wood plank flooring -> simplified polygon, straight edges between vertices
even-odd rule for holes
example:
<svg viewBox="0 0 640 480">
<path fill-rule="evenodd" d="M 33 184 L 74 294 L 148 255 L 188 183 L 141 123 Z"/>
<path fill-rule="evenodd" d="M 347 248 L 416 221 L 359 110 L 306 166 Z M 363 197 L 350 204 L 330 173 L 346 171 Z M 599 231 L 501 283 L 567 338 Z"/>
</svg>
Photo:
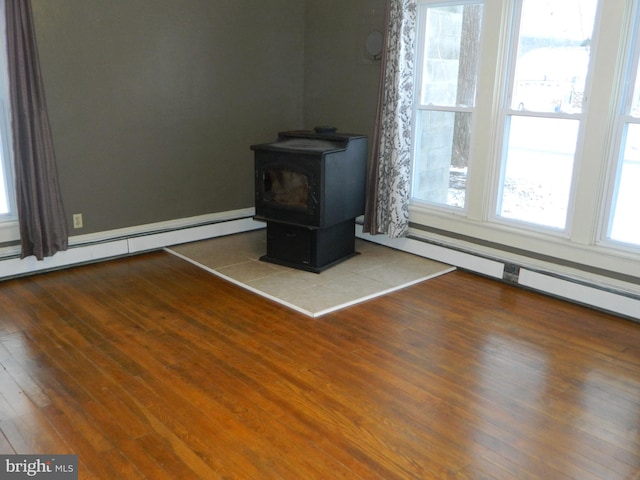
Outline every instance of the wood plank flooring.
<svg viewBox="0 0 640 480">
<path fill-rule="evenodd" d="M 0 283 L 0 453 L 78 454 L 80 479 L 305 479 L 394 480 L 399 479 L 640 480 L 640 324 L 458 271 L 315 320 L 241 289 L 164 252 L 154 253 Z"/>
</svg>

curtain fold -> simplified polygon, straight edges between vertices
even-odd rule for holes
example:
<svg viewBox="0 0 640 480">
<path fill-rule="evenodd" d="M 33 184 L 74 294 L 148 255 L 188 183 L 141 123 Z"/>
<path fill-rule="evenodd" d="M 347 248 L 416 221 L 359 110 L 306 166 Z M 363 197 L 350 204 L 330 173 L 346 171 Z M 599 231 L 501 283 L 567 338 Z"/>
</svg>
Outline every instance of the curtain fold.
<svg viewBox="0 0 640 480">
<path fill-rule="evenodd" d="M 5 0 L 6 26 L 12 119 L 17 208 L 23 258 L 34 255 L 39 260 L 68 248 L 68 233 L 65 214 L 60 193 L 56 162 L 38 56 L 31 4 L 29 0 Z"/>
<path fill-rule="evenodd" d="M 373 234 L 385 234 L 393 238 L 406 236 L 409 228 L 409 206 L 411 182 L 411 136 L 412 107 L 414 91 L 414 61 L 417 0 L 387 0 L 385 19 L 385 47 L 383 52 L 377 111 L 372 142 L 372 152 L 367 174 L 367 195 L 364 222 L 364 231 Z"/>
</svg>

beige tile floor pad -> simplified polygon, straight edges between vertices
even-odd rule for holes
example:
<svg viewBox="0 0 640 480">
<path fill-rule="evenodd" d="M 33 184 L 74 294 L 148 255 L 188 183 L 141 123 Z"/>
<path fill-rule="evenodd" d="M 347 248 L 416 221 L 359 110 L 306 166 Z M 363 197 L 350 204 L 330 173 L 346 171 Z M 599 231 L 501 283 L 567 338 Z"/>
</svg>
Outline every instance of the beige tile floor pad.
<svg viewBox="0 0 640 480">
<path fill-rule="evenodd" d="M 260 261 L 259 257 L 266 253 L 266 229 L 252 231 L 170 247 L 167 251 L 240 286 L 312 317 L 317 317 L 452 271 L 454 267 L 356 238 L 356 250 L 359 254 L 318 274 Z"/>
</svg>

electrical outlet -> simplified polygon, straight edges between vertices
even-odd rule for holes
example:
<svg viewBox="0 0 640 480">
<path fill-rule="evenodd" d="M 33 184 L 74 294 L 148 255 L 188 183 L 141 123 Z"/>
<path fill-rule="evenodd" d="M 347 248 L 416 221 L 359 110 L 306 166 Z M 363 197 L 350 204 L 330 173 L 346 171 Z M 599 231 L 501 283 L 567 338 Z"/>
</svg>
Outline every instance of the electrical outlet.
<svg viewBox="0 0 640 480">
<path fill-rule="evenodd" d="M 80 213 L 76 214 L 73 214 L 73 225 L 74 229 L 84 228 L 83 227 L 83 221 L 82 214 Z"/>
</svg>

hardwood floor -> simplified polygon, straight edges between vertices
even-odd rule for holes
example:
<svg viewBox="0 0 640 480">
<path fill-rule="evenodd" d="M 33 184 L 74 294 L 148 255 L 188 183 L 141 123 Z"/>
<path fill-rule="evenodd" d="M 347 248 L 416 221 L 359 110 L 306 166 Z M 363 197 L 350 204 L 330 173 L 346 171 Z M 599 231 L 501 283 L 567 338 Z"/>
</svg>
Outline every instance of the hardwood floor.
<svg viewBox="0 0 640 480">
<path fill-rule="evenodd" d="M 444 479 L 640 480 L 640 325 L 458 271 L 318 319 L 309 318 L 243 290 L 164 252 L 155 253 L 0 283 L 0 453 L 77 453 L 81 479 L 346 479 L 353 480 Z"/>
</svg>

